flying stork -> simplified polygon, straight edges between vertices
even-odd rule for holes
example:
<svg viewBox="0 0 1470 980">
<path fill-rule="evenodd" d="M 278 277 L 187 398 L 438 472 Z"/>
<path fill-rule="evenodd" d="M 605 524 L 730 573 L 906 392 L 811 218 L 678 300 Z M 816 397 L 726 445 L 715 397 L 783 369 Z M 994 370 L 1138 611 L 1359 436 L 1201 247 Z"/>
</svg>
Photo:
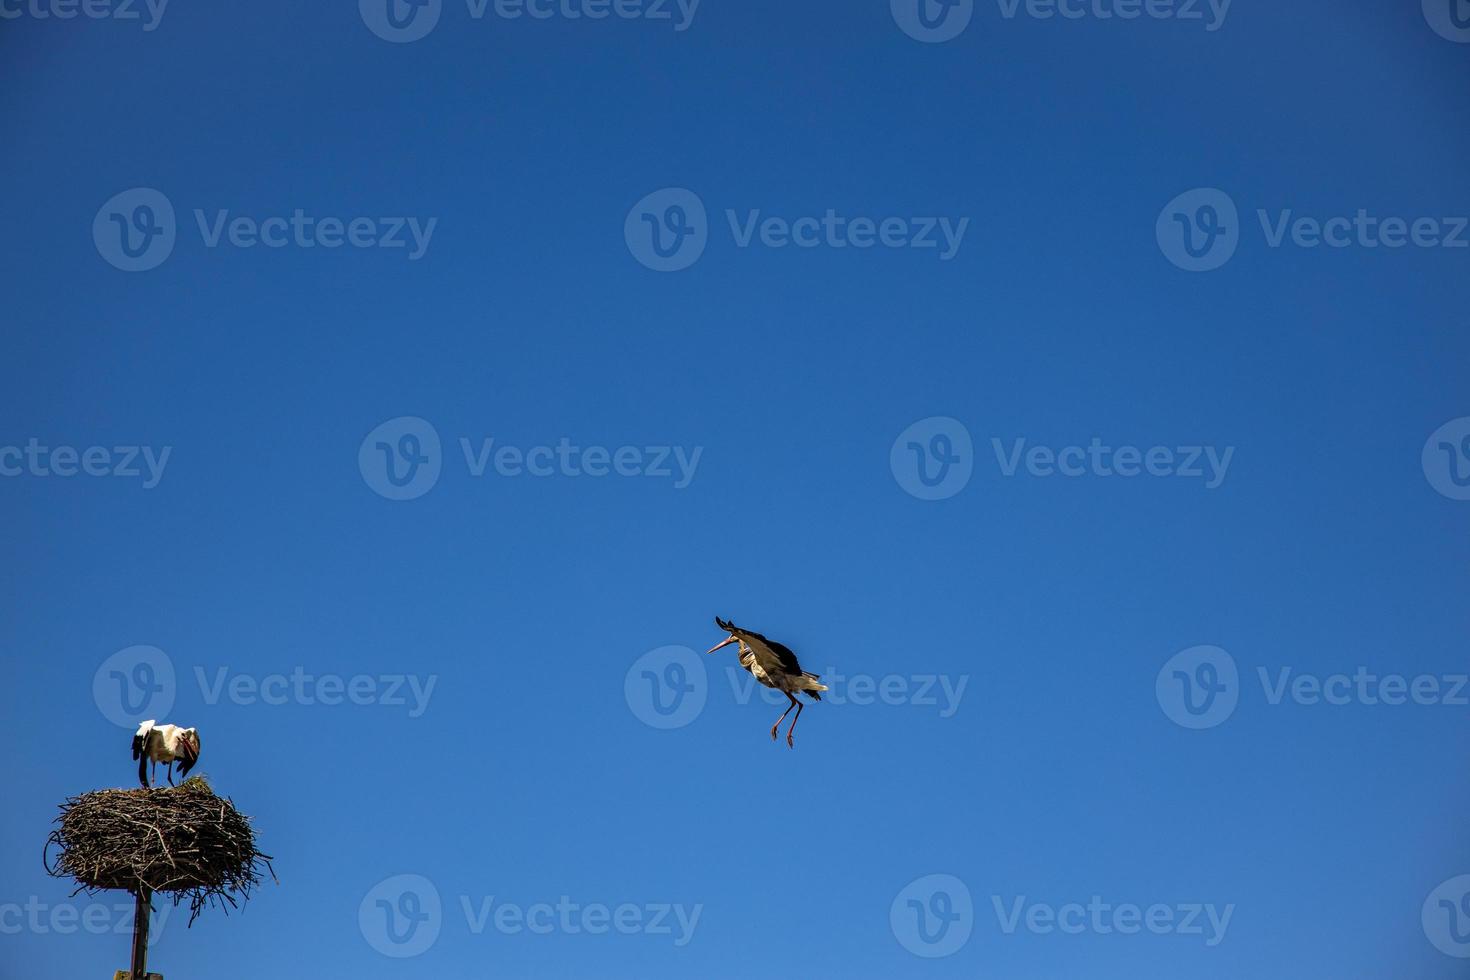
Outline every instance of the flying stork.
<svg viewBox="0 0 1470 980">
<path fill-rule="evenodd" d="M 177 761 L 180 765 L 179 775 L 182 780 L 198 760 L 200 753 L 200 740 L 196 729 L 179 727 L 171 724 L 158 725 L 151 719 L 141 723 L 132 740 L 132 756 L 139 763 L 138 770 L 140 782 L 143 788 L 149 788 L 147 765 L 151 761 L 154 765 L 154 779 L 158 762 L 166 763 L 169 785 L 173 785 L 173 763 Z"/>
<path fill-rule="evenodd" d="M 794 728 L 803 708 L 793 692 L 806 694 L 814 701 L 821 701 L 819 692 L 829 689 L 818 681 L 820 676 L 803 671 L 793 651 L 781 643 L 770 640 L 758 633 L 738 628 L 731 622 L 715 617 L 716 625 L 731 635 L 706 652 L 712 653 L 731 643 L 739 643 L 739 662 L 760 684 L 784 692 L 790 701 L 786 711 L 771 728 L 771 740 L 776 740 L 780 724 L 795 706 L 797 712 L 786 735 L 788 747 L 794 748 Z"/>
</svg>

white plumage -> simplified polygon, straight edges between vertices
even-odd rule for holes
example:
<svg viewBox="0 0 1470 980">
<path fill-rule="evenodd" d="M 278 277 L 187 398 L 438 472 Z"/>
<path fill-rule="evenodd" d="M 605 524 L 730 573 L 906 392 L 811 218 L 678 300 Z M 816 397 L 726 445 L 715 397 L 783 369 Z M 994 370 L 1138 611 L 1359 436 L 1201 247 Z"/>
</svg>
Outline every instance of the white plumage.
<svg viewBox="0 0 1470 980">
<path fill-rule="evenodd" d="M 197 761 L 200 754 L 200 740 L 196 729 L 179 727 L 171 724 L 157 725 L 153 719 L 142 722 L 132 740 L 132 755 L 139 764 L 138 772 L 141 785 L 145 788 L 149 787 L 147 766 L 150 761 L 154 764 L 154 779 L 158 763 L 166 763 L 169 784 L 173 786 L 173 763 L 178 762 L 180 766 L 179 775 L 184 778 Z"/>
</svg>

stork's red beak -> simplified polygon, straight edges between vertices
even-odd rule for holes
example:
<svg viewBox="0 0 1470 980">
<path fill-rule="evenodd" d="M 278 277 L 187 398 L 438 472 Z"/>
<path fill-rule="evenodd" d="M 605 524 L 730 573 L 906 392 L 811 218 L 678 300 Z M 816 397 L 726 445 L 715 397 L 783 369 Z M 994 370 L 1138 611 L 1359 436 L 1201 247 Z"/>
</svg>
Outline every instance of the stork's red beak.
<svg viewBox="0 0 1470 980">
<path fill-rule="evenodd" d="M 738 638 L 732 634 L 706 652 L 707 654 L 712 653 L 729 644 L 737 642 Z"/>
</svg>

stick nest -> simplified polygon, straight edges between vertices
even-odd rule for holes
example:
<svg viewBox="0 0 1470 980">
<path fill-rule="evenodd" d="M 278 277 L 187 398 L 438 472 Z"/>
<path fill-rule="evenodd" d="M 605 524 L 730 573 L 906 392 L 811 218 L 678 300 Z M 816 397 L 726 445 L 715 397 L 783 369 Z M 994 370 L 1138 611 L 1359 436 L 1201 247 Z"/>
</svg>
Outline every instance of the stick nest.
<svg viewBox="0 0 1470 980">
<path fill-rule="evenodd" d="M 236 908 L 262 882 L 262 870 L 275 877 L 270 856 L 258 851 L 250 819 L 236 810 L 231 800 L 217 796 L 206 781 L 196 775 L 178 787 L 94 791 L 66 800 L 46 845 L 46 869 L 51 876 L 73 878 L 79 885 L 78 891 L 112 889 L 163 893 L 173 898 L 175 906 L 188 899 L 191 924 L 208 905 Z"/>
</svg>

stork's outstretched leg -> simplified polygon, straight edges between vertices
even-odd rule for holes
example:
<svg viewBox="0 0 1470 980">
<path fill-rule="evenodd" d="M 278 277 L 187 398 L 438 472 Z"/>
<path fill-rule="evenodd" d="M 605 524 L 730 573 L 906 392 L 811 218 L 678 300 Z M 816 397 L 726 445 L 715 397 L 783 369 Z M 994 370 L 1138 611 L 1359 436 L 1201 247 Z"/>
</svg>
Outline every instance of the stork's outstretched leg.
<svg viewBox="0 0 1470 980">
<path fill-rule="evenodd" d="M 796 698 L 789 692 L 782 692 L 786 693 L 791 703 L 783 714 L 773 726 L 771 730 L 771 737 L 773 741 L 777 739 L 779 726 L 786 717 L 791 711 L 792 707 L 797 707 L 799 712 L 800 705 Z"/>
<path fill-rule="evenodd" d="M 787 739 L 788 747 L 794 748 L 794 727 L 799 718 L 804 706 L 793 695 L 792 700 L 796 707 L 796 714 L 788 731 Z"/>
<path fill-rule="evenodd" d="M 173 773 L 173 763 L 171 760 L 167 765 L 167 778 L 170 786 L 174 786 Z"/>
</svg>

